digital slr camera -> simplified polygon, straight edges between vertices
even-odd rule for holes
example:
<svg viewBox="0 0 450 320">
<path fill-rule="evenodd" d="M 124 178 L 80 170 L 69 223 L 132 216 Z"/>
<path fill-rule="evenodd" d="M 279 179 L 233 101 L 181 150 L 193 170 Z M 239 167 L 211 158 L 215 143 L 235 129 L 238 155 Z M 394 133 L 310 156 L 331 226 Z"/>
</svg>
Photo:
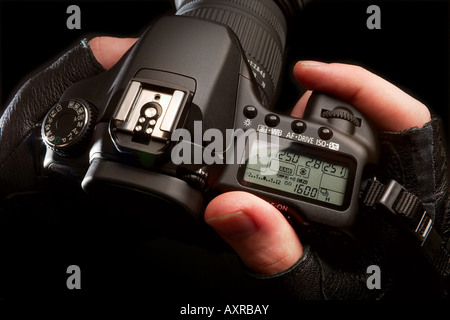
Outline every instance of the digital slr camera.
<svg viewBox="0 0 450 320">
<path fill-rule="evenodd" d="M 113 68 L 92 78 L 74 84 L 66 90 L 60 100 L 48 113 L 42 123 L 42 136 L 47 146 L 44 167 L 51 172 L 80 181 L 83 189 L 90 194 L 128 202 L 126 195 L 139 194 L 146 199 L 143 205 L 150 209 L 153 202 L 164 202 L 200 218 L 206 204 L 216 195 L 231 190 L 248 191 L 268 201 L 285 214 L 303 222 L 315 222 L 335 227 L 347 227 L 353 223 L 358 211 L 358 196 L 361 185 L 378 159 L 377 133 L 364 115 L 350 105 L 324 93 L 314 93 L 309 100 L 304 117 L 300 119 L 274 113 L 275 98 L 283 63 L 287 29 L 287 2 L 244 0 L 179 1 L 176 14 L 160 18 L 147 29 L 136 43 Z"/>
</svg>

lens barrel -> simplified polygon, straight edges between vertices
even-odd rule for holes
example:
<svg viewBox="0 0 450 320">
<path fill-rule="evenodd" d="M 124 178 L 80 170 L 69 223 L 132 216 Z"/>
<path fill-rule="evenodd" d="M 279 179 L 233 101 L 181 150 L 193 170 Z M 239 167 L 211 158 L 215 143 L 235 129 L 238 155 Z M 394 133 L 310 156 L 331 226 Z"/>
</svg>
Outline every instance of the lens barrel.
<svg viewBox="0 0 450 320">
<path fill-rule="evenodd" d="M 245 53 L 254 74 L 257 82 L 264 94 L 263 98 L 267 99 L 266 103 L 270 106 L 273 102 L 281 72 L 283 63 L 283 56 L 286 43 L 287 31 L 287 27 L 286 20 L 283 13 L 277 5 L 271 0 L 188 0 L 184 1 L 177 1 L 177 15 L 189 16 L 213 21 L 227 25 L 236 35 Z"/>
</svg>

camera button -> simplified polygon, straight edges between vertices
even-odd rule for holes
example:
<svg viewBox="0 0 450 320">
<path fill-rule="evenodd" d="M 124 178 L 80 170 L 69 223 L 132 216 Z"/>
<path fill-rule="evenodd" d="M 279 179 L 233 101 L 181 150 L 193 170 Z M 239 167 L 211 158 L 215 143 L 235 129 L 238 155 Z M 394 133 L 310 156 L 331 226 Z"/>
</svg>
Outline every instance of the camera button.
<svg viewBox="0 0 450 320">
<path fill-rule="evenodd" d="M 267 116 L 266 114 L 265 121 L 266 125 L 270 127 L 274 127 L 278 125 L 280 121 L 280 119 L 277 115 L 273 114 L 268 114 Z"/>
<path fill-rule="evenodd" d="M 326 127 L 322 127 L 318 129 L 318 134 L 321 139 L 326 140 L 330 140 L 333 135 L 333 131 L 330 129 Z"/>
<path fill-rule="evenodd" d="M 243 112 L 245 116 L 246 117 L 250 119 L 251 119 L 255 118 L 258 112 L 257 111 L 256 107 L 252 106 L 253 105 L 249 105 L 244 108 Z"/>
<path fill-rule="evenodd" d="M 307 127 L 305 123 L 303 121 L 299 120 L 296 120 L 291 123 L 291 127 L 292 131 L 298 134 L 299 134 L 303 133 L 306 129 Z"/>
</svg>

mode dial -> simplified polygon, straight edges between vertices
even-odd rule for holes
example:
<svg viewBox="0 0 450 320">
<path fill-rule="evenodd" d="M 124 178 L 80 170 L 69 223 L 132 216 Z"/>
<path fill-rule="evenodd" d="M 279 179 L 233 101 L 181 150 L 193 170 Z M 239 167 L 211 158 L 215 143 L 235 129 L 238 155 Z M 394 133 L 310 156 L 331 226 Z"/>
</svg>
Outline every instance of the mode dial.
<svg viewBox="0 0 450 320">
<path fill-rule="evenodd" d="M 66 156 L 75 155 L 80 149 L 92 132 L 93 125 L 95 122 L 95 108 L 91 107 L 86 101 L 71 99 L 60 102 L 50 109 L 43 121 L 42 128 L 42 136 L 43 140 L 48 147 L 61 155 Z"/>
</svg>

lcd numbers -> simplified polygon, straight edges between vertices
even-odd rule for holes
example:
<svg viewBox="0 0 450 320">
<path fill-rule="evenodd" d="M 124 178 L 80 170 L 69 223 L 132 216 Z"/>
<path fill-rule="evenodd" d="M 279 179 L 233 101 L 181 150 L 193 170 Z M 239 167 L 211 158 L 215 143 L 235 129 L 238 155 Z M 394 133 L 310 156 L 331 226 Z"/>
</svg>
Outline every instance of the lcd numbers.
<svg viewBox="0 0 450 320">
<path fill-rule="evenodd" d="M 291 148 L 279 150 L 277 148 L 269 147 L 263 142 L 259 141 L 255 141 L 252 146 L 243 176 L 243 180 L 249 183 L 315 200 L 333 205 L 340 206 L 344 203 L 345 193 L 349 175 L 349 168 L 347 165 L 307 154 L 303 154 Z"/>
</svg>

